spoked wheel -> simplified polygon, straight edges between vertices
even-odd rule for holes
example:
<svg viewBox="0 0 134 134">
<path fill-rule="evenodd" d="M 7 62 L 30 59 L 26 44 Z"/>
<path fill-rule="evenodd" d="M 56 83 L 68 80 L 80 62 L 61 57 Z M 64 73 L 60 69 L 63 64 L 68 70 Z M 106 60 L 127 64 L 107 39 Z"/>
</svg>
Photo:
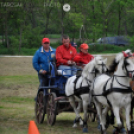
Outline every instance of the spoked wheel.
<svg viewBox="0 0 134 134">
<path fill-rule="evenodd" d="M 35 105 L 35 114 L 37 123 L 41 124 L 42 123 L 43 123 L 45 115 L 46 107 L 46 99 L 43 94 L 43 91 L 40 91 L 37 96 L 37 99 Z"/>
<path fill-rule="evenodd" d="M 56 120 L 57 106 L 57 102 L 55 101 L 56 95 L 55 93 L 51 93 L 48 97 L 47 108 L 47 123 L 52 126 L 53 125 L 54 125 Z"/>
<path fill-rule="evenodd" d="M 89 121 L 94 122 L 95 120 L 96 115 L 96 111 L 95 104 L 93 102 L 91 106 L 89 109 L 88 115 Z"/>
</svg>

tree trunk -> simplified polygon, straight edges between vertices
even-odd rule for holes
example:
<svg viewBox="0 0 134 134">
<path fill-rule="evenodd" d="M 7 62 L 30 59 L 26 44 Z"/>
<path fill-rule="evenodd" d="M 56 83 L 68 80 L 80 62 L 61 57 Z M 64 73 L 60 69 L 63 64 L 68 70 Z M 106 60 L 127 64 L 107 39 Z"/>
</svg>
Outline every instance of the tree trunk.
<svg viewBox="0 0 134 134">
<path fill-rule="evenodd" d="M 64 32 L 64 22 L 63 24 L 64 14 L 63 7 L 61 5 L 61 14 L 62 12 L 61 17 L 61 38 L 63 36 Z M 64 0 L 62 1 L 62 5 L 64 5 Z"/>
<path fill-rule="evenodd" d="M 127 27 L 127 14 L 125 9 L 125 21 L 124 21 L 125 33 L 126 37 L 128 34 L 128 33 L 127 30 L 128 32 Z"/>
<path fill-rule="evenodd" d="M 19 54 L 21 52 L 21 48 L 22 40 L 22 26 L 20 26 L 20 34 L 19 47 Z"/>
<path fill-rule="evenodd" d="M 103 35 L 101 36 L 105 36 L 105 14 L 104 10 L 103 1 L 102 2 L 99 0 L 98 1 L 100 4 L 101 13 L 103 14 L 102 18 L 103 16 Z"/>
<path fill-rule="evenodd" d="M 46 6 L 45 11 L 46 15 L 45 26 L 44 38 L 47 33 L 48 35 L 48 29 L 50 16 L 51 12 L 53 7 L 49 7 L 48 9 Z M 47 3 L 49 6 L 51 2 L 51 0 L 49 2 L 47 1 L 44 2 Z"/>
<path fill-rule="evenodd" d="M 52 9 L 52 8 L 47 12 L 46 10 L 46 17 L 45 30 L 45 36 L 48 32 L 48 29 L 50 16 Z"/>
<path fill-rule="evenodd" d="M 120 35 L 120 31 L 121 23 L 121 14 L 120 3 L 119 5 L 119 11 L 118 18 L 119 16 L 118 20 L 119 18 L 118 29 L 118 33 L 116 34 Z"/>
<path fill-rule="evenodd" d="M 94 20 L 96 19 L 95 14 L 95 8 L 93 4 L 92 8 L 93 12 L 93 16 Z M 95 35 L 96 35 L 95 31 L 93 31 L 93 42 L 95 42 Z M 96 24 L 97 23 L 93 24 L 95 28 Z M 94 30 L 94 29 L 93 28 L 93 30 Z"/>
<path fill-rule="evenodd" d="M 7 17 L 7 13 L 5 16 L 5 35 L 6 47 L 9 48 L 9 43 L 8 34 L 8 30 Z"/>
<path fill-rule="evenodd" d="M 107 19 L 109 18 L 106 18 L 105 21 L 105 35 L 107 38 L 108 28 L 108 20 Z"/>
</svg>

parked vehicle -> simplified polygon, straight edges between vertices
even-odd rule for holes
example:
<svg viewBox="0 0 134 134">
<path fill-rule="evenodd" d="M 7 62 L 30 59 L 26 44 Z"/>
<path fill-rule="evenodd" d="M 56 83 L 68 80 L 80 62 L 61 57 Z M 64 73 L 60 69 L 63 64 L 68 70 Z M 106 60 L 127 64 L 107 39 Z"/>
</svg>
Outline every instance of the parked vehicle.
<svg viewBox="0 0 134 134">
<path fill-rule="evenodd" d="M 125 36 L 117 36 L 113 37 L 107 37 L 99 38 L 96 43 L 91 43 L 88 45 L 92 45 L 103 44 L 108 44 L 120 46 L 124 46 L 129 45 L 129 41 L 130 42 L 128 38 Z"/>
</svg>

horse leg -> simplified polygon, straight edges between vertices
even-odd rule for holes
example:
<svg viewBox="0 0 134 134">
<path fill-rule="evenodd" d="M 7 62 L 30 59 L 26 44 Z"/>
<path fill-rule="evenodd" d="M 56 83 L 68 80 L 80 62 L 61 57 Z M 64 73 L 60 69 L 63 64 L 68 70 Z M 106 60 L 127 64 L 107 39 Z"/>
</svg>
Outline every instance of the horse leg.
<svg viewBox="0 0 134 134">
<path fill-rule="evenodd" d="M 106 107 L 106 108 L 102 110 L 102 121 L 106 130 L 107 127 L 109 126 L 106 126 L 110 124 L 106 124 L 106 119 L 108 111 L 108 107 Z"/>
<path fill-rule="evenodd" d="M 78 111 L 76 107 L 75 100 L 74 96 L 70 96 L 69 99 L 70 104 L 73 108 L 76 115 L 75 121 L 74 122 L 73 127 L 77 127 L 77 121 L 78 123 L 80 118 L 81 118 Z"/>
<path fill-rule="evenodd" d="M 131 110 L 130 114 L 131 116 L 131 120 L 133 120 L 133 114 L 134 102 L 134 98 L 133 96 L 131 103 Z"/>
<path fill-rule="evenodd" d="M 113 110 L 117 123 L 118 127 L 121 128 L 122 126 L 121 120 L 120 120 L 119 107 L 115 106 L 114 108 L 113 106 Z"/>
<path fill-rule="evenodd" d="M 78 105 L 77 110 L 79 114 L 80 114 L 82 106 L 82 102 L 80 102 L 82 101 L 78 102 Z M 81 118 L 79 118 L 79 122 L 80 126 L 83 126 L 83 122 Z"/>
<path fill-rule="evenodd" d="M 94 98 L 94 102 L 96 107 L 97 115 L 98 115 L 101 128 L 101 134 L 106 134 L 106 131 L 104 122 L 101 120 L 103 120 L 102 117 L 102 105 L 96 101 L 95 100 Z"/>
<path fill-rule="evenodd" d="M 84 118 L 83 129 L 83 133 L 88 133 L 88 129 L 87 120 L 88 118 L 87 113 L 88 103 L 85 99 L 85 101 L 83 101 L 83 109 L 84 113 L 83 120 Z"/>
<path fill-rule="evenodd" d="M 129 115 L 130 115 L 131 104 L 125 106 L 126 116 L 126 125 L 128 130 L 128 134 L 131 134 L 131 127 Z"/>
<path fill-rule="evenodd" d="M 133 120 L 133 107 L 131 107 L 130 116 L 131 116 L 131 120 Z"/>
</svg>

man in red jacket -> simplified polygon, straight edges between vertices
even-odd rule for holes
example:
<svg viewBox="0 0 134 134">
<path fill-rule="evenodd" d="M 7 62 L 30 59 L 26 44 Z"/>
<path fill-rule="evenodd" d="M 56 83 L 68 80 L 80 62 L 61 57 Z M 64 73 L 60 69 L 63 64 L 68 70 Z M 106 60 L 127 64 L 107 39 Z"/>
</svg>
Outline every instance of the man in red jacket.
<svg viewBox="0 0 134 134">
<path fill-rule="evenodd" d="M 67 75 L 71 75 L 76 73 L 75 72 L 74 70 L 72 74 L 71 68 L 72 69 L 77 69 L 74 67 L 75 63 L 73 60 L 77 53 L 76 49 L 70 44 L 70 41 L 69 36 L 65 35 L 62 37 L 62 42 L 63 44 L 56 49 L 56 64 L 59 70 L 64 70 L 64 71 Z"/>
<path fill-rule="evenodd" d="M 84 65 L 89 63 L 94 57 L 90 54 L 88 52 L 89 46 L 86 44 L 84 43 L 80 45 L 79 50 L 80 48 L 80 53 L 78 54 L 74 57 L 74 61 L 76 62 L 78 66 L 84 66 Z"/>
</svg>

